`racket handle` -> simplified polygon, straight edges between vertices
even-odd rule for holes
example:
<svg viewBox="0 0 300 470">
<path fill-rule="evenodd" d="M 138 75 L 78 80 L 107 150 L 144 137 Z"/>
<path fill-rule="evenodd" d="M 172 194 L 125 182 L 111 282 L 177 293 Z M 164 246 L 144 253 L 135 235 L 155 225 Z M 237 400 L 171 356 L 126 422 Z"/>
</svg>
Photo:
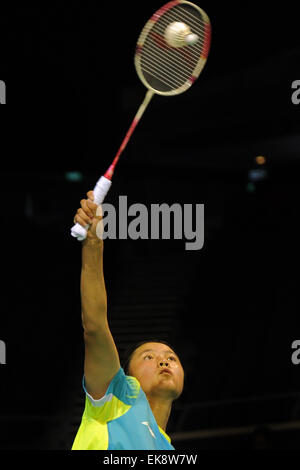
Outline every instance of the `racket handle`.
<svg viewBox="0 0 300 470">
<path fill-rule="evenodd" d="M 101 176 L 101 177 L 96 184 L 96 185 L 93 191 L 94 193 L 94 202 L 98 205 L 102 203 L 111 186 L 112 182 L 104 176 Z M 84 227 L 78 223 L 76 223 L 71 229 L 71 235 L 81 241 L 85 239 L 87 235 L 87 231 L 89 228 L 89 224 L 85 227 Z"/>
</svg>

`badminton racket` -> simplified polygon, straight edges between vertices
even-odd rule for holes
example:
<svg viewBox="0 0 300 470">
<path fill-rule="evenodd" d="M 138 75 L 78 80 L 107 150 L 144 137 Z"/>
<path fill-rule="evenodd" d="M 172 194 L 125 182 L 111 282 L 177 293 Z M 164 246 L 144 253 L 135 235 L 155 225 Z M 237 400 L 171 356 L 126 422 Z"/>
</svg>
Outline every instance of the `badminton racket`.
<svg viewBox="0 0 300 470">
<path fill-rule="evenodd" d="M 136 70 L 139 77 L 148 90 L 114 159 L 106 172 L 98 181 L 94 189 L 94 202 L 98 205 L 102 203 L 111 186 L 113 174 L 120 157 L 143 114 L 154 94 L 169 96 L 177 95 L 187 90 L 198 78 L 206 62 L 209 53 L 211 38 L 211 24 L 208 16 L 201 8 L 190 2 L 183 0 L 174 0 L 169 2 L 156 11 L 145 25 L 138 39 L 135 52 L 134 61 Z M 84 227 L 78 223 L 71 228 L 71 234 L 80 241 L 85 239 L 89 225 Z"/>
</svg>

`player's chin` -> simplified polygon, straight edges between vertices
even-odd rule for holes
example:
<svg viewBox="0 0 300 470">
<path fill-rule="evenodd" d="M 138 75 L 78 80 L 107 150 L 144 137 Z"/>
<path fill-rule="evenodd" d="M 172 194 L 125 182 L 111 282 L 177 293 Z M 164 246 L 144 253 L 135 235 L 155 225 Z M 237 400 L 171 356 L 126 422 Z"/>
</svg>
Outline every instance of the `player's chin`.
<svg viewBox="0 0 300 470">
<path fill-rule="evenodd" d="M 179 398 L 182 392 L 182 388 L 181 390 L 175 389 L 173 389 L 170 394 L 173 401 L 174 400 L 175 400 Z"/>
<path fill-rule="evenodd" d="M 175 399 L 179 398 L 182 393 L 183 390 L 183 386 L 177 386 L 174 390 L 174 399 Z"/>
<path fill-rule="evenodd" d="M 160 385 L 161 390 L 165 392 L 168 396 L 174 400 L 178 398 L 181 395 L 182 391 L 182 387 L 173 383 L 172 382 L 171 380 Z"/>
</svg>

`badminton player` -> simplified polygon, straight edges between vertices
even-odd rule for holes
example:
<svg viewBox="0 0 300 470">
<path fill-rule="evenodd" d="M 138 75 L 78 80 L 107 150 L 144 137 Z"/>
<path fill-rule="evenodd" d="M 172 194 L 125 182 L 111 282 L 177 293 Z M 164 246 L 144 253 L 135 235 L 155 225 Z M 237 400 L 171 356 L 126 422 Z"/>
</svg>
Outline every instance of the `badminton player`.
<svg viewBox="0 0 300 470">
<path fill-rule="evenodd" d="M 172 348 L 167 343 L 157 340 L 139 343 L 130 351 L 122 368 L 118 352 L 108 325 L 106 292 L 103 271 L 103 240 L 98 237 L 96 229 L 101 217 L 97 215 L 97 205 L 93 202 L 94 198 L 93 191 L 88 191 L 88 199 L 83 199 L 73 221 L 83 226 L 90 225 L 86 238 L 82 243 L 81 292 L 82 322 L 84 334 L 85 352 L 83 385 L 86 396 L 83 416 L 72 447 L 75 450 L 174 450 L 166 430 L 173 401 L 179 397 L 183 389 L 184 371 L 179 358 Z"/>
</svg>

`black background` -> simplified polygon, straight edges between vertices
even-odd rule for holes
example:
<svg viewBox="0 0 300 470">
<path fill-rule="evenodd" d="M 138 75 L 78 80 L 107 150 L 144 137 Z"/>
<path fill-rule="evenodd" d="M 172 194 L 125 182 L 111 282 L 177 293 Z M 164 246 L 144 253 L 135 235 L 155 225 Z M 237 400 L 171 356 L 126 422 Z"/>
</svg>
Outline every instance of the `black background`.
<svg viewBox="0 0 300 470">
<path fill-rule="evenodd" d="M 292 81 L 299 79 L 300 44 L 298 20 L 295 4 L 286 2 L 283 9 L 256 1 L 249 3 L 203 2 L 199 5 L 208 13 L 212 24 L 211 52 L 204 70 L 192 88 L 177 97 L 155 96 L 127 147 L 118 166 L 107 201 L 117 204 L 119 195 L 128 195 L 128 203 L 205 204 L 205 243 L 200 251 L 185 251 L 184 240 L 107 240 L 105 244 L 105 272 L 112 331 L 121 354 L 128 342 L 153 335 L 171 341 L 182 356 L 187 375 L 186 389 L 175 405 L 168 429 L 176 448 L 245 449 L 267 446 L 286 449 L 299 447 L 299 367 L 291 362 L 292 342 L 300 338 L 298 271 L 299 261 L 298 222 L 300 142 L 300 106 L 292 104 Z M 80 201 L 110 164 L 146 92 L 136 74 L 133 61 L 135 43 L 142 27 L 161 2 L 131 2 L 92 4 L 74 2 L 69 6 L 61 2 L 47 6 L 19 6 L 3 12 L 0 21 L 1 40 L 0 77 L 7 86 L 7 105 L 1 107 L 1 210 L 2 282 L 0 336 L 7 346 L 7 365 L 0 365 L 0 449 L 70 449 L 83 411 L 84 398 L 80 387 L 83 368 L 83 346 L 80 319 L 80 245 L 68 232 Z M 267 178 L 253 183 L 249 171 L 256 168 L 255 156 L 265 155 Z M 67 181 L 66 172 L 82 172 L 81 182 Z"/>
</svg>

